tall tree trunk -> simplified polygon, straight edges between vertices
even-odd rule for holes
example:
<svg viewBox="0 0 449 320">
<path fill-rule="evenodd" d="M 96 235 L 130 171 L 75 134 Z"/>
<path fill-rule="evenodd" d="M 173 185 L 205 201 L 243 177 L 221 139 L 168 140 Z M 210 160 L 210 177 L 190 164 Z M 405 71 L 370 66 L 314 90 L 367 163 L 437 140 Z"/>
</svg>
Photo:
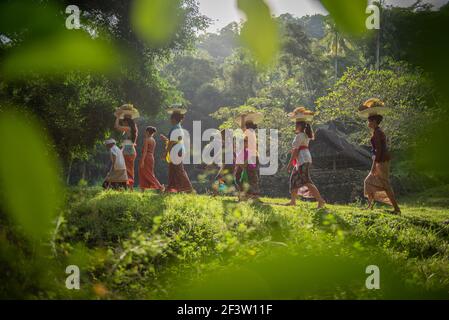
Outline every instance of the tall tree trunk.
<svg viewBox="0 0 449 320">
<path fill-rule="evenodd" d="M 85 180 L 86 180 L 86 162 L 83 161 L 82 174 L 82 178 L 80 179 Z"/>
<path fill-rule="evenodd" d="M 376 70 L 379 71 L 380 69 L 380 30 L 377 31 L 376 49 Z"/>
<path fill-rule="evenodd" d="M 72 168 L 73 161 L 73 157 L 70 158 L 69 166 L 67 171 L 66 184 L 69 185 L 70 179 Z"/>
<path fill-rule="evenodd" d="M 376 49 L 376 70 L 379 71 L 380 69 L 380 54 L 381 36 L 381 30 L 383 23 L 382 19 L 383 5 L 384 0 L 380 0 L 379 5 L 380 3 L 380 18 L 379 16 L 380 22 L 379 29 L 377 30 Z"/>
<path fill-rule="evenodd" d="M 338 77 L 338 47 L 339 41 L 338 36 L 338 31 L 336 31 L 335 34 L 335 57 L 334 55 L 335 63 L 335 81 L 337 81 Z"/>
</svg>

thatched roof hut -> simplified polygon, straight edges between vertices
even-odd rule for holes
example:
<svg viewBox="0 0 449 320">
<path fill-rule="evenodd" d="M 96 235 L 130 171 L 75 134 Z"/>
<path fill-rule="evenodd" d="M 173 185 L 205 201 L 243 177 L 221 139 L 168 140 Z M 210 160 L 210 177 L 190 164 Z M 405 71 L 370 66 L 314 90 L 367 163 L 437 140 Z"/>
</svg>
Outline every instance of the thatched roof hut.
<svg viewBox="0 0 449 320">
<path fill-rule="evenodd" d="M 369 169 L 371 165 L 371 156 L 370 152 L 362 147 L 353 144 L 347 141 L 345 134 L 339 131 L 332 123 L 324 125 L 320 125 L 315 128 L 315 140 L 310 143 L 310 149 L 313 157 L 314 167 L 316 169 L 328 170 L 330 169 L 335 170 L 351 168 L 356 169 Z"/>
</svg>

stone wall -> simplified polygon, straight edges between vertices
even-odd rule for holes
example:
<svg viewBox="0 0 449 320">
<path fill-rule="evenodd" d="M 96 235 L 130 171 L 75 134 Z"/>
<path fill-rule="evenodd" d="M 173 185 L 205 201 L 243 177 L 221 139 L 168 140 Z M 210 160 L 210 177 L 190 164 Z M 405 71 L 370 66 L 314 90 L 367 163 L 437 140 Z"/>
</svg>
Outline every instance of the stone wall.
<svg viewBox="0 0 449 320">
<path fill-rule="evenodd" d="M 329 203 L 349 203 L 357 201 L 359 199 L 364 199 L 363 190 L 363 184 L 369 170 L 361 170 L 349 168 L 348 169 L 332 170 L 327 170 L 315 169 L 311 171 L 311 177 L 313 181 L 317 186 L 325 200 Z M 289 177 L 287 173 L 280 171 L 276 175 L 270 176 L 261 176 L 261 196 L 289 198 Z M 211 180 L 201 182 L 194 178 L 198 175 L 192 174 L 191 176 L 194 187 L 198 193 L 203 193 L 210 192 Z M 394 190 L 397 194 L 401 194 L 403 190 L 398 179 L 393 177 L 392 180 Z M 200 174 L 201 170 L 195 173 Z"/>
<path fill-rule="evenodd" d="M 332 170 L 311 170 L 311 178 L 318 188 L 325 200 L 329 203 L 350 203 L 364 198 L 363 189 L 363 184 L 369 170 L 350 169 Z M 289 197 L 289 178 L 285 173 L 281 176 L 265 176 L 261 177 L 261 190 L 264 195 L 274 197 Z M 402 190 L 401 185 L 397 179 L 392 178 L 393 187 L 399 195 Z"/>
</svg>

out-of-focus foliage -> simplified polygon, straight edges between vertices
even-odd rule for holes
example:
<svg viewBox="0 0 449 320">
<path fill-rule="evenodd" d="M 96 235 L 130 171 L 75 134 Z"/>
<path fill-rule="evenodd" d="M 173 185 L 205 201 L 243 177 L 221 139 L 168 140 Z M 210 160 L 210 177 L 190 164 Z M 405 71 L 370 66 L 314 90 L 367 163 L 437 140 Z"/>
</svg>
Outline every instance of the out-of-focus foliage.
<svg viewBox="0 0 449 320">
<path fill-rule="evenodd" d="M 376 292 L 361 289 L 367 275 L 362 272 L 373 260 L 382 272 L 382 299 L 415 298 L 434 295 L 444 297 L 443 290 L 434 293 L 419 291 L 411 286 L 407 286 L 390 263 L 378 253 L 361 253 L 349 246 L 346 253 L 352 257 L 343 257 L 332 249 L 316 248 L 313 254 L 310 247 L 300 245 L 291 249 L 280 249 L 267 258 L 235 265 L 203 275 L 200 280 L 195 281 L 177 295 L 176 299 L 235 299 L 239 300 L 254 299 L 280 300 L 303 299 L 350 299 L 355 297 L 376 299 Z M 288 254 L 289 250 L 298 252 L 312 252 L 306 256 L 293 254 Z M 359 293 L 355 288 L 359 287 Z"/>
<path fill-rule="evenodd" d="M 256 60 L 264 66 L 266 66 L 272 63 L 279 49 L 279 34 L 278 25 L 271 15 L 270 9 L 264 0 L 237 0 L 238 8 L 245 13 L 247 19 L 242 28 L 240 36 L 243 43 L 250 49 Z"/>
<path fill-rule="evenodd" d="M 209 19 L 200 13 L 197 2 L 193 0 L 172 0 L 168 1 L 148 0 L 129 1 L 107 0 L 81 0 L 76 3 L 83 12 L 84 20 L 95 28 L 103 29 L 112 35 L 114 40 L 131 55 L 136 65 L 141 66 L 159 56 L 167 54 L 172 50 L 182 50 L 192 45 L 197 31 L 205 29 L 209 23 Z M 139 29 L 139 31 L 148 34 L 156 35 L 155 42 L 146 37 L 151 43 L 142 40 L 134 30 L 134 23 L 145 29 Z M 162 13 L 162 15 L 152 20 L 152 12 L 148 11 L 147 5 Z M 169 8 L 174 8 L 171 21 L 163 21 L 159 19 L 165 17 Z M 168 25 L 168 30 L 147 30 L 151 28 L 162 28 Z M 144 6 L 141 12 L 135 12 L 133 8 L 139 8 L 140 4 Z M 177 21 L 177 28 L 173 34 L 173 21 Z M 69 0 L 65 0 L 65 6 L 73 3 Z M 177 3 L 177 8 L 171 7 Z M 168 39 L 162 39 L 164 35 Z"/>
<path fill-rule="evenodd" d="M 14 78 L 31 75 L 37 73 L 43 75 L 63 74 L 70 71 L 92 71 L 108 73 L 116 72 L 120 63 L 122 63 L 119 53 L 112 43 L 99 39 L 95 39 L 86 32 L 78 30 L 69 30 L 64 27 L 65 16 L 61 14 L 58 7 L 52 2 L 43 5 L 34 1 L 24 0 L 6 1 L 0 4 L 0 27 L 2 36 L 8 39 L 7 46 L 4 46 L 0 63 L 0 71 L 6 78 Z"/>
<path fill-rule="evenodd" d="M 112 110 L 122 103 L 132 102 L 146 115 L 155 115 L 162 105 L 174 102 L 189 103 L 191 119 L 208 119 L 209 112 L 226 127 L 236 127 L 233 118 L 240 111 L 256 110 L 266 114 L 260 128 L 280 129 L 280 161 L 285 162 L 293 135 L 293 126 L 284 115 L 299 103 L 314 109 L 315 100 L 322 121 L 337 121 L 355 142 L 365 142 L 369 134 L 355 112 L 361 101 L 373 96 L 383 98 L 394 112 L 383 123 L 395 150 L 414 150 L 422 169 L 447 175 L 449 154 L 447 147 L 449 48 L 444 31 L 449 29 L 449 4 L 437 12 L 419 2 L 409 8 L 386 7 L 382 11 L 382 31 L 365 32 L 365 0 L 321 0 L 332 18 L 327 29 L 322 16 L 298 19 L 289 15 L 273 18 L 264 0 L 236 0 L 248 19 L 242 27 L 233 23 L 216 35 L 204 35 L 198 47 L 208 52 L 177 56 L 180 52 L 193 47 L 197 31 L 207 28 L 209 19 L 200 14 L 196 0 L 138 0 L 132 1 L 90 0 L 80 1 L 82 29 L 67 31 L 64 26 L 64 6 L 47 1 L 15 0 L 0 3 L 0 132 L 7 141 L 1 165 L 0 260 L 0 298 L 157 298 L 176 297 L 177 288 L 187 286 L 197 298 L 209 293 L 230 297 L 229 286 L 247 285 L 240 297 L 337 298 L 447 298 L 448 280 L 447 221 L 447 188 L 417 197 L 421 203 L 403 206 L 404 216 L 389 216 L 379 210 L 366 214 L 352 206 L 331 206 L 327 212 L 315 211 L 306 203 L 296 208 L 279 206 L 280 199 L 267 199 L 268 204 L 260 205 L 195 195 L 160 196 L 155 194 L 103 192 L 83 188 L 70 194 L 63 214 L 57 220 L 51 242 L 47 238 L 58 209 L 59 180 L 54 150 L 70 169 L 73 159 L 87 159 L 89 152 L 110 132 L 113 122 Z M 386 257 L 397 273 L 397 278 L 385 280 L 390 291 L 374 293 L 365 291 L 362 282 L 348 283 L 348 275 L 339 271 L 347 267 L 355 273 L 354 264 L 338 264 L 358 257 L 377 258 L 377 252 Z M 79 264 L 87 275 L 79 292 L 69 292 L 64 288 L 65 268 L 69 264 Z M 262 265 L 245 262 L 269 256 L 273 247 L 287 247 L 286 251 L 296 257 Z M 335 273 L 325 271 L 326 283 L 339 284 L 337 291 L 323 296 L 322 264 L 344 266 Z M 286 265 L 312 271 L 307 278 L 278 271 Z M 302 260 L 309 254 L 338 256 L 343 260 Z M 293 284 L 305 284 L 304 288 L 318 287 L 319 291 L 281 291 Z M 222 278 L 203 287 L 210 271 Z M 380 53 L 380 71 L 369 70 L 376 60 L 376 50 Z M 4 110 L 10 103 L 20 108 L 15 114 Z M 323 97 L 333 76 L 337 79 L 344 75 Z M 415 67 L 394 62 L 390 60 L 410 62 Z M 273 278 L 262 285 L 261 276 Z M 241 48 L 236 40 L 240 37 L 246 48 Z M 37 123 L 24 110 L 41 120 Z M 79 185 L 86 185 L 83 173 Z M 105 155 L 100 151 L 93 158 Z"/>
<path fill-rule="evenodd" d="M 59 177 L 59 164 L 55 153 L 48 138 L 42 130 L 41 125 L 33 116 L 20 110 L 14 110 L 11 106 L 9 110 L 0 110 L 0 132 L 4 140 L 2 145 L 5 149 L 0 160 L 0 250 L 0 299 L 11 299 L 36 298 L 44 296 L 51 297 L 62 288 L 64 281 L 58 284 L 53 281 L 57 273 L 55 269 L 56 263 L 50 259 L 49 242 L 56 218 L 63 203 L 63 194 Z"/>
<path fill-rule="evenodd" d="M 78 5 L 81 11 L 81 30 L 69 30 L 65 28 L 66 16 L 56 3 L 40 4 L 33 1 L 21 0 L 3 2 L 1 11 L 2 41 L 0 47 L 0 67 L 4 71 L 0 79 L 0 104 L 12 103 L 34 113 L 42 122 L 55 143 L 56 150 L 67 167 L 74 158 L 85 158 L 96 143 L 110 133 L 113 123 L 113 111 L 122 103 L 133 103 L 142 113 L 155 114 L 163 103 L 168 103 L 172 96 L 177 94 L 172 85 L 159 75 L 157 59 L 163 59 L 169 55 L 171 50 L 177 50 L 190 46 L 194 38 L 194 31 L 203 28 L 207 25 L 207 18 L 199 14 L 197 4 L 188 0 L 177 3 L 178 8 L 182 6 L 183 18 L 177 26 L 178 33 L 161 47 L 146 46 L 132 31 L 131 22 L 131 2 L 113 1 L 81 1 Z M 127 58 L 118 59 L 120 52 L 126 52 Z"/>
<path fill-rule="evenodd" d="M 20 76 L 31 76 L 37 73 L 43 75 L 51 75 L 73 71 L 89 71 L 109 73 L 117 73 L 118 67 L 122 62 L 116 50 L 110 45 L 100 40 L 94 41 L 89 36 L 78 31 L 65 31 L 58 35 L 50 36 L 46 39 L 42 39 L 10 51 L 8 55 L 5 57 L 1 67 L 1 71 L 4 76 L 8 78 L 17 78 Z"/>
<path fill-rule="evenodd" d="M 332 18 L 340 29 L 344 32 L 355 34 L 360 34 L 366 31 L 365 23 L 366 17 L 365 12 L 368 2 L 367 0 L 320 0 L 323 5 L 330 14 Z"/>
<path fill-rule="evenodd" d="M 56 246 L 59 257 L 70 259 L 78 243 L 87 243 L 89 250 L 83 250 L 87 255 L 83 288 L 103 299 L 128 298 L 148 299 L 175 298 L 249 298 L 362 299 L 446 298 L 448 282 L 447 273 L 447 233 L 440 224 L 449 217 L 448 212 L 431 206 L 425 211 L 413 204 L 403 206 L 404 216 L 385 215 L 381 209 L 370 213 L 353 206 L 330 206 L 327 212 L 313 210 L 313 204 L 303 203 L 295 208 L 281 205 L 286 199 L 262 199 L 265 203 L 261 205 L 234 202 L 231 198 L 211 197 L 203 195 L 159 195 L 155 193 L 105 192 L 90 189 L 78 188 L 71 191 L 69 210 L 57 235 Z M 380 267 L 381 290 L 369 290 L 365 288 L 366 268 L 370 263 Z M 429 195 L 444 195 L 443 189 L 438 194 L 435 189 Z M 60 292 L 62 298 L 68 292 Z"/>
<path fill-rule="evenodd" d="M 180 4 L 181 0 L 134 0 L 131 15 L 132 15 L 131 19 L 134 29 L 138 34 L 142 38 L 150 43 L 163 44 L 171 40 L 178 27 L 179 23 L 182 18 L 182 12 L 180 9 Z"/>
<path fill-rule="evenodd" d="M 113 123 L 113 110 L 124 102 L 134 103 L 144 113 L 155 113 L 174 91 L 172 86 L 158 74 L 157 61 L 166 57 L 174 50 L 181 50 L 191 45 L 196 31 L 205 27 L 208 19 L 199 14 L 196 2 L 187 0 L 180 3 L 186 13 L 177 33 L 162 48 L 146 45 L 131 31 L 130 16 L 130 2 L 116 1 L 81 1 L 77 3 L 81 10 L 81 30 L 67 30 L 65 8 L 61 3 L 20 0 L 16 1 L 3 1 L 0 5 L 0 112 L 1 132 L 5 140 L 4 147 L 9 148 L 0 165 L 1 198 L 0 225 L 0 298 L 22 298 L 89 297 L 103 293 L 101 284 L 75 291 L 65 289 L 66 265 L 74 264 L 85 270 L 101 263 L 103 252 L 87 251 L 82 244 L 64 246 L 62 250 L 70 250 L 71 256 L 55 257 L 54 240 L 64 217 L 56 218 L 62 198 L 60 187 L 62 179 L 57 157 L 61 159 L 68 168 L 69 178 L 73 159 L 88 158 L 88 152 L 109 133 Z M 5 108 L 15 105 L 15 112 L 11 113 Z"/>
<path fill-rule="evenodd" d="M 2 210 L 9 214 L 10 218 L 20 226 L 25 234 L 35 240 L 47 237 L 61 201 L 61 188 L 58 173 L 59 165 L 47 137 L 42 133 L 41 126 L 32 116 L 24 116 L 16 111 L 2 111 L 0 115 L 0 132 L 4 140 L 3 144 L 4 152 L 0 160 L 0 177 Z"/>
<path fill-rule="evenodd" d="M 447 262 L 448 235 L 442 221 L 449 219 L 449 213 L 440 206 L 447 201 L 447 186 L 412 198 L 414 202 L 402 205 L 404 216 L 392 216 L 379 209 L 368 213 L 355 206 L 329 206 L 328 212 L 316 211 L 313 204 L 303 203 L 296 207 L 283 206 L 285 199 L 263 199 L 264 205 L 234 202 L 232 198 L 182 194 L 162 196 L 152 192 L 103 192 L 98 189 L 80 188 L 71 189 L 66 200 L 67 207 L 54 236 L 54 243 L 57 255 L 51 259 L 39 260 L 47 265 L 35 265 L 36 258 L 27 261 L 17 256 L 17 249 L 4 246 L 5 242 L 0 241 L 0 265 L 2 266 L 0 296 L 20 298 L 82 298 L 123 299 L 204 298 L 209 293 L 218 298 L 249 298 L 362 299 L 447 298 L 448 277 Z M 64 286 L 66 275 L 63 271 L 69 263 L 79 265 L 83 269 L 81 290 L 67 290 Z M 368 264 L 379 265 L 381 273 L 381 290 L 367 290 L 364 285 L 367 276 L 365 269 Z M 5 268 L 5 258 L 7 251 L 11 258 Z M 426 201 L 429 207 L 422 211 L 422 201 Z M 229 281 L 217 281 L 217 276 Z M 354 272 L 348 276 L 348 268 Z"/>
</svg>

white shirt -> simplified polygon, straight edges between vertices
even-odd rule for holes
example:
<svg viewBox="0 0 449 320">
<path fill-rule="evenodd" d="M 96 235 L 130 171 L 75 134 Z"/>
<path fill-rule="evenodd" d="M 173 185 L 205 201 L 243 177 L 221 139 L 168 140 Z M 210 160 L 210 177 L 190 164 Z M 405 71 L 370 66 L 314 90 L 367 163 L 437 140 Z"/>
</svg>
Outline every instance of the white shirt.
<svg viewBox="0 0 449 320">
<path fill-rule="evenodd" d="M 310 140 L 306 134 L 302 132 L 301 132 L 296 135 L 296 136 L 292 144 L 292 149 L 297 149 L 301 147 L 306 147 L 308 148 Z M 305 163 L 312 163 L 312 158 L 309 149 L 303 149 L 299 151 L 297 160 L 298 160 L 299 167 L 300 166 Z"/>
<path fill-rule="evenodd" d="M 115 156 L 114 170 L 126 170 L 125 160 L 122 151 L 115 145 L 110 149 L 110 153 Z"/>
</svg>

